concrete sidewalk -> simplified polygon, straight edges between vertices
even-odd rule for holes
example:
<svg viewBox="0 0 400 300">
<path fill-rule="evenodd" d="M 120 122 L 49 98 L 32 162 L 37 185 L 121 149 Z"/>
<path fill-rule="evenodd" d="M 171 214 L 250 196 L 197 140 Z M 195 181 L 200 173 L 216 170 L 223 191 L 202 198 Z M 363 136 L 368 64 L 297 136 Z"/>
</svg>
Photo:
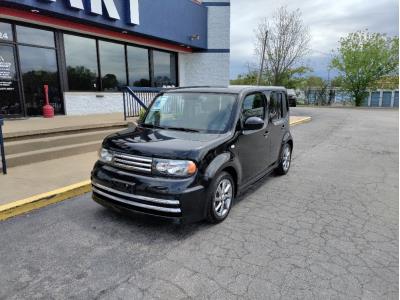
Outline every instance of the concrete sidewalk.
<svg viewBox="0 0 400 300">
<path fill-rule="evenodd" d="M 127 123 L 124 119 L 123 113 L 113 113 L 111 114 L 102 114 L 82 116 L 57 116 L 51 119 L 47 119 L 40 117 L 35 117 L 27 119 L 18 119 L 14 120 L 10 119 L 6 119 L 4 124 L 3 131 L 5 139 L 10 138 L 29 135 L 32 135 L 79 129 L 86 129 L 104 127 L 108 127 L 114 125 L 122 125 Z M 127 121 L 132 123 L 136 119 L 132 119 Z"/>
<path fill-rule="evenodd" d="M 43 193 L 60 188 L 86 180 L 90 179 L 90 172 L 97 159 L 97 151 L 83 154 L 31 164 L 8 169 L 8 174 L 4 176 L 0 173 L 0 205 L 19 200 L 38 194 Z"/>
<path fill-rule="evenodd" d="M 97 151 L 83 154 L 62 158 L 40 162 L 8 169 L 8 175 L 4 176 L 0 173 L 0 205 L 2 205 L 43 193 L 58 189 L 90 179 L 90 172 L 97 158 Z M 306 117 L 290 116 L 290 122 L 291 126 L 310 121 L 311 117 Z M 32 129 L 42 130 L 47 123 L 47 120 L 38 120 L 31 121 Z M 8 127 L 8 133 L 19 133 L 23 128 L 17 123 L 23 121 L 10 121 L 7 125 L 15 122 L 17 129 Z M 55 126 L 66 126 L 62 121 L 63 117 L 55 118 Z M 107 121 L 116 120 L 116 116 L 110 116 L 105 116 Z M 76 117 L 75 121 L 82 122 L 84 121 L 82 117 Z M 98 116 L 92 119 L 97 120 Z"/>
</svg>

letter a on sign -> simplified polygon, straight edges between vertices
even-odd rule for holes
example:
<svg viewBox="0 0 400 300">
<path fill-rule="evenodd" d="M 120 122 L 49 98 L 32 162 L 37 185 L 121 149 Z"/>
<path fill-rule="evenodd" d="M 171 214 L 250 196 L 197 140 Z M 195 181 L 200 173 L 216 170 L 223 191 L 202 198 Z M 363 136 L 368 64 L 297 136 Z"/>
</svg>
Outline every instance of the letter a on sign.
<svg viewBox="0 0 400 300">
<path fill-rule="evenodd" d="M 102 4 L 103 2 L 106 10 L 107 10 L 109 17 L 113 19 L 118 20 L 120 19 L 120 17 L 114 2 L 113 0 L 91 0 L 90 2 L 91 6 L 90 8 L 91 12 L 95 14 L 101 15 L 103 14 L 102 9 Z"/>
</svg>

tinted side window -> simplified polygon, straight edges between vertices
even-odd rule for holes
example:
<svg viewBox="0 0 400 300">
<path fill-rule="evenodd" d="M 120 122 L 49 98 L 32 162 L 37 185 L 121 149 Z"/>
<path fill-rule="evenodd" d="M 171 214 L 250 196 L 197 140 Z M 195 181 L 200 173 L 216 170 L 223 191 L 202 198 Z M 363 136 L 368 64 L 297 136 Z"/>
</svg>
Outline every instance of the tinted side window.
<svg viewBox="0 0 400 300">
<path fill-rule="evenodd" d="M 281 93 L 282 102 L 281 100 L 282 106 L 282 117 L 285 118 L 286 118 L 286 117 L 288 113 L 288 101 L 286 95 L 283 93 Z"/>
<path fill-rule="evenodd" d="M 282 104 L 281 106 L 282 100 L 281 95 L 280 93 L 272 92 L 270 98 L 270 106 L 269 104 L 270 115 L 272 116 L 272 120 L 277 120 L 281 118 L 282 116 Z"/>
<path fill-rule="evenodd" d="M 244 119 L 246 119 L 250 117 L 258 117 L 262 119 L 264 119 L 265 115 L 265 103 L 263 94 L 259 93 L 247 95 L 243 102 L 243 115 Z"/>
</svg>

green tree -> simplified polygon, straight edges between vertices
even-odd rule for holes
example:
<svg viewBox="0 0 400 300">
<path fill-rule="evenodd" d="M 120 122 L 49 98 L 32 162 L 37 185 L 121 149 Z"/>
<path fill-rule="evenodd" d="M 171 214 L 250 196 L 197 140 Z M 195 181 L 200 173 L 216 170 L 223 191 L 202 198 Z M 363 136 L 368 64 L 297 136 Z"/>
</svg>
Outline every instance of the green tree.
<svg viewBox="0 0 400 300">
<path fill-rule="evenodd" d="M 301 67 L 293 68 L 289 69 L 280 75 L 280 85 L 285 87 L 291 89 L 299 88 L 303 83 L 305 79 L 304 75 L 313 70 L 304 66 L 299 66 Z M 258 74 L 257 71 L 250 71 L 246 74 L 240 74 L 237 78 L 230 81 L 231 85 L 257 85 L 257 78 Z M 260 85 L 265 86 L 270 85 L 274 85 L 274 75 L 273 75 L 265 71 L 260 81 Z"/>
<path fill-rule="evenodd" d="M 230 81 L 230 84 L 233 85 L 256 85 L 257 81 L 257 73 L 254 71 L 250 71 L 249 73 L 245 74 L 239 74 L 237 78 Z M 266 83 L 261 83 L 264 84 Z"/>
<path fill-rule="evenodd" d="M 338 50 L 338 54 L 334 57 L 331 63 L 331 67 L 335 68 L 339 71 L 342 81 L 342 88 L 348 91 L 352 94 L 356 106 L 360 106 L 363 101 L 368 94 L 367 88 L 374 88 L 375 83 L 384 76 L 390 75 L 398 71 L 399 63 L 398 50 L 399 52 L 399 41 L 398 37 L 391 38 L 379 33 L 370 33 L 367 31 L 359 31 L 351 34 L 340 40 L 340 46 Z"/>
</svg>

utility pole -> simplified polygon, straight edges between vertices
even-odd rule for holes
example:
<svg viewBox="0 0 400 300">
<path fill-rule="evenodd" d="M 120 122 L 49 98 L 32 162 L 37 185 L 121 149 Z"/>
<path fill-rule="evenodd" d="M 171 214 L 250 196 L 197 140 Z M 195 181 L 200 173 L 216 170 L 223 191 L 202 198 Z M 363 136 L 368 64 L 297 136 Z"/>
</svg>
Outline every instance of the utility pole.
<svg viewBox="0 0 400 300">
<path fill-rule="evenodd" d="M 265 54 L 267 42 L 268 36 L 268 29 L 265 34 L 265 37 L 263 45 L 261 65 L 260 68 L 257 80 L 257 85 L 260 85 L 261 78 L 264 67 Z"/>
</svg>

